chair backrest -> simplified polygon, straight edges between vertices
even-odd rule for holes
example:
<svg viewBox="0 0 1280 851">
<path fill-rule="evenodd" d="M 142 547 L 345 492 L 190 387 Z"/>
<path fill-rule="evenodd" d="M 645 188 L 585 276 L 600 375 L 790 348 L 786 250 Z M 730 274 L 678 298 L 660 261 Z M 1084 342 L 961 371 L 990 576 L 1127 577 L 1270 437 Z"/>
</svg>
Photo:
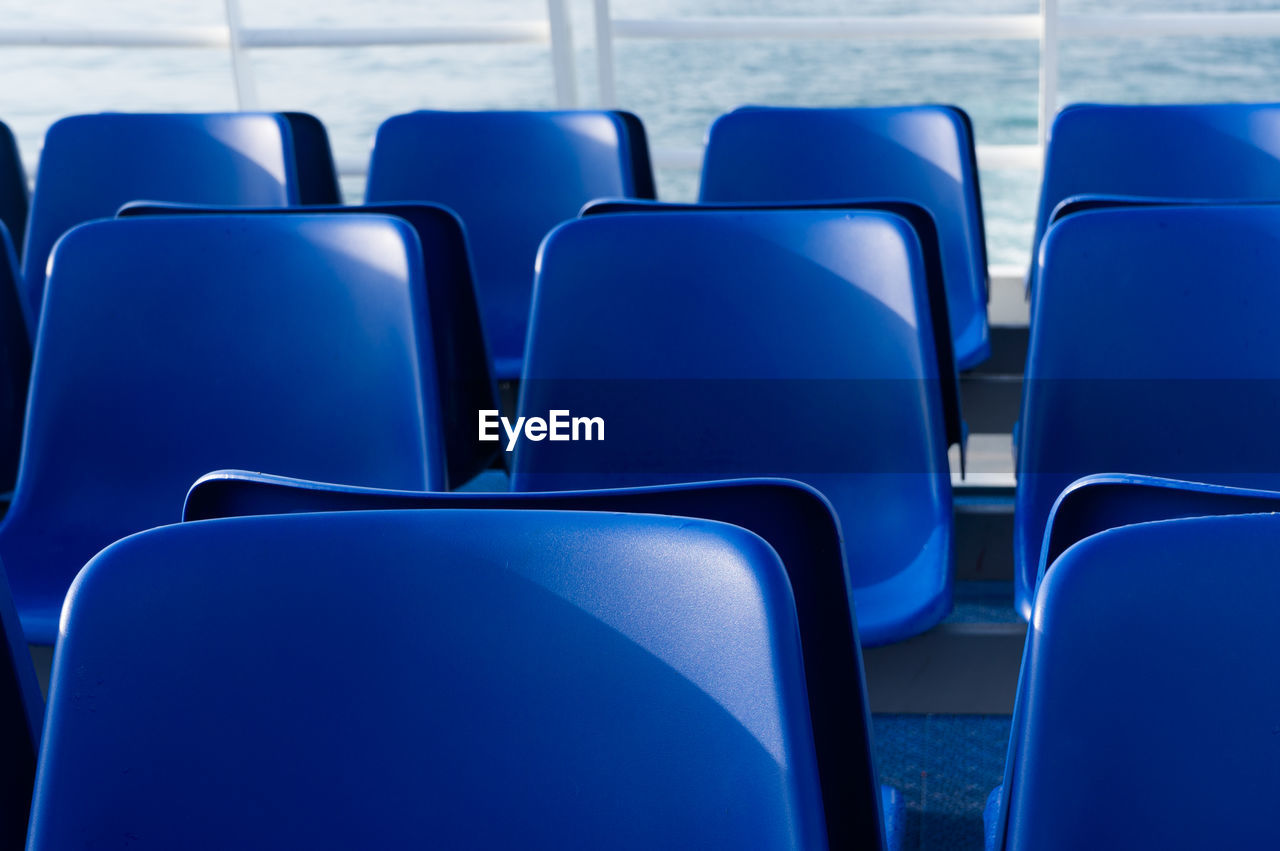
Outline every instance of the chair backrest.
<svg viewBox="0 0 1280 851">
<path fill-rule="evenodd" d="M 1096 474 L 1076 481 L 1061 493 L 1054 505 L 1047 524 L 1037 580 L 1041 581 L 1045 573 L 1062 553 L 1080 540 L 1108 529 L 1145 522 L 1203 516 L 1274 512 L 1280 511 L 1280 492 L 1242 488 L 1129 474 Z"/>
<path fill-rule="evenodd" d="M 1266 847 L 1280 845 L 1280 826 L 1272 816 L 1272 803 L 1280 778 L 1275 707 L 1280 700 L 1280 682 L 1269 667 L 1280 632 L 1273 608 L 1280 589 L 1274 554 L 1280 549 L 1280 519 L 1275 514 L 1196 518 L 1131 525 L 1095 534 L 1067 550 L 1044 578 L 1031 622 L 997 828 L 997 848 L 1024 849 Z"/>
<path fill-rule="evenodd" d="M 937 232 L 933 217 L 924 207 L 911 202 L 883 199 L 823 202 L 785 202 L 767 203 L 733 202 L 689 204 L 625 199 L 608 199 L 589 203 L 581 211 L 581 216 L 647 212 L 775 210 L 878 210 L 898 215 L 910 224 L 920 244 L 935 351 L 938 361 L 939 387 L 942 399 L 947 444 L 959 447 L 962 474 L 965 466 L 966 430 L 961 405 L 958 372 L 956 367 L 948 314 L 945 281 Z"/>
<path fill-rule="evenodd" d="M 515 491 L 571 490 L 776 475 L 806 481 L 832 500 L 843 526 L 864 645 L 898 639 L 933 624 L 950 606 L 951 498 L 937 370 L 918 240 L 902 218 L 878 212 L 792 210 L 599 215 L 564 224 L 549 237 L 542 250 L 520 411 L 525 419 L 561 417 L 550 439 L 516 440 L 511 489 Z M 569 440 L 571 417 L 600 418 L 598 430 L 583 422 L 578 440 Z"/>
<path fill-rule="evenodd" d="M 1085 194 L 1144 196 L 1167 199 L 1280 200 L 1280 104 L 1214 104 L 1148 105 L 1074 104 L 1063 109 L 1055 119 L 1048 138 L 1033 248 L 1038 248 L 1056 205 L 1074 195 Z"/>
<path fill-rule="evenodd" d="M 700 201 L 797 201 L 892 198 L 919 203 L 934 216 L 940 238 L 956 356 L 960 368 L 970 368 L 986 358 L 990 351 L 986 311 L 987 277 L 972 136 L 964 114 L 952 107 L 928 105 L 905 107 L 811 108 L 742 108 L 719 117 L 711 126 L 703 166 Z"/>
<path fill-rule="evenodd" d="M 0 551 L 30 642 L 51 643 L 63 595 L 74 574 L 96 551 L 124 535 L 178 519 L 181 501 L 192 480 L 210 470 L 236 466 L 380 486 L 422 489 L 438 486 L 444 464 L 438 428 L 438 395 L 421 366 L 429 338 L 420 250 L 410 227 L 393 217 L 291 216 L 156 218 L 93 222 L 71 232 L 54 252 L 41 334 L 36 346 L 21 465 L 13 502 L 0 528 Z"/>
<path fill-rule="evenodd" d="M 779 554 L 793 589 L 800 631 L 813 732 L 830 844 L 834 847 L 878 848 L 883 844 L 880 811 L 863 666 L 858 639 L 848 603 L 849 589 L 839 528 L 828 502 L 812 488 L 787 480 L 741 480 L 622 489 L 556 493 L 474 493 L 440 494 L 408 493 L 318 483 L 239 471 L 221 471 L 201 477 L 189 492 L 183 515 L 186 521 L 261 514 L 416 508 L 524 509 L 623 512 L 692 517 L 734 524 L 759 535 Z"/>
<path fill-rule="evenodd" d="M 226 519 L 156 529 L 115 544 L 88 564 L 71 593 L 57 651 L 33 814 L 31 848 L 52 849 L 89 837 L 145 836 L 164 847 L 239 845 L 329 847 L 563 847 L 826 848 L 794 607 L 779 557 L 761 539 L 737 527 L 682 518 L 552 512 L 393 511 Z"/>
<path fill-rule="evenodd" d="M 20 248 L 24 241 L 29 202 L 29 197 L 26 174 L 15 138 L 10 128 L 0 121 L 0 223 L 6 228 L 16 247 Z"/>
<path fill-rule="evenodd" d="M 31 362 L 31 349 L 20 303 L 18 263 L 14 249 L 4 225 L 0 222 L 0 491 L 11 491 L 15 482 L 19 459 Z"/>
<path fill-rule="evenodd" d="M 1269 282 L 1280 259 L 1280 207 L 1258 205 L 1243 207 L 1156 207 L 1100 210 L 1075 214 L 1058 222 L 1047 235 L 1038 268 L 1040 286 L 1033 310 L 1017 452 L 1018 485 L 1015 522 L 1016 592 L 1020 611 L 1029 614 L 1046 521 L 1059 494 L 1080 476 L 1117 471 L 1238 486 L 1268 488 L 1280 485 L 1280 441 L 1275 437 L 1280 407 L 1280 341 L 1270 317 L 1280 306 L 1280 292 Z"/>
<path fill-rule="evenodd" d="M 56 241 L 72 227 L 91 220 L 112 217 L 123 204 L 135 200 L 270 206 L 292 204 L 298 201 L 292 141 L 288 121 L 278 114 L 256 113 L 202 114 L 146 114 L 104 113 L 72 116 L 55 122 L 48 130 L 39 164 L 23 258 L 23 306 L 33 338 L 39 317 L 48 257 Z"/>
<path fill-rule="evenodd" d="M 1280 493 L 1129 474 L 1097 474 L 1081 478 L 1063 490 L 1054 504 L 1047 522 L 1035 586 L 1040 586 L 1061 555 L 1083 540 L 1108 530 L 1137 524 L 1194 517 L 1273 512 L 1280 509 Z M 988 805 L 988 830 L 992 835 L 987 848 L 1000 848 L 1005 825 L 999 807 L 1007 804 L 1003 788 L 997 789 Z M 1025 721 L 1026 705 L 1020 701 L 1015 709 L 1013 729 L 1020 729 Z M 1020 672 L 1019 693 L 1028 691 L 1029 667 Z"/>
<path fill-rule="evenodd" d="M 429 349 L 424 350 L 423 374 L 429 376 L 439 390 L 441 423 L 446 455 L 443 488 L 458 487 L 486 469 L 501 451 L 496 444 L 477 440 L 477 411 L 498 409 L 496 389 L 490 372 L 488 352 L 480 321 L 463 225 L 451 211 L 439 205 L 422 203 L 256 208 L 241 208 L 135 202 L 125 205 L 117 215 L 122 218 L 141 216 L 265 214 L 368 214 L 401 218 L 411 226 L 421 244 L 431 336 Z"/>
<path fill-rule="evenodd" d="M 293 144 L 298 192 L 298 202 L 303 205 L 340 205 L 342 201 L 336 166 L 325 126 L 316 116 L 301 112 L 284 112 L 280 114 L 288 123 Z"/>
<path fill-rule="evenodd" d="M 367 203 L 425 201 L 444 204 L 458 213 L 464 223 L 473 259 L 481 314 L 499 380 L 520 377 L 536 255 L 543 237 L 560 222 L 573 218 L 584 203 L 595 198 L 634 195 L 634 169 L 626 121 L 616 113 L 601 111 L 456 112 L 423 111 L 390 117 L 379 127 L 371 160 L 366 195 Z"/>
</svg>

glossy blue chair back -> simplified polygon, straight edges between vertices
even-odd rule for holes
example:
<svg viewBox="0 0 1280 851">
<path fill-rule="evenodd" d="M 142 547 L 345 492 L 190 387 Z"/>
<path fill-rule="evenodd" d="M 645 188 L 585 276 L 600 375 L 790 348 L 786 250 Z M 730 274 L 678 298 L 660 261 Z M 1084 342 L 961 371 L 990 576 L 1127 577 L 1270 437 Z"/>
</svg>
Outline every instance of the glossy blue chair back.
<svg viewBox="0 0 1280 851">
<path fill-rule="evenodd" d="M 1055 206 L 1072 196 L 1084 194 L 1143 196 L 1163 199 L 1280 200 L 1280 104 L 1221 104 L 1153 105 L 1074 104 L 1063 109 L 1054 120 L 1049 136 L 1033 246 L 1039 246 Z"/>
<path fill-rule="evenodd" d="M 1275 512 L 1280 509 L 1280 493 L 1129 474 L 1095 474 L 1076 480 L 1060 494 L 1048 518 L 1037 574 L 1037 588 L 1061 555 L 1083 540 L 1109 530 L 1137 524 L 1196 517 Z M 987 848 L 998 849 L 1004 840 L 1004 811 L 1000 808 L 1007 805 L 1003 787 L 994 791 L 986 809 Z M 1015 710 L 1013 728 L 1018 731 L 1025 722 L 1027 707 L 1020 701 Z M 1027 693 L 1031 668 L 1024 668 L 1020 674 L 1019 693 Z"/>
<path fill-rule="evenodd" d="M 549 237 L 542 250 L 520 415 L 547 419 L 555 411 L 602 420 L 603 440 L 522 439 L 514 447 L 512 490 L 535 491 L 620 487 L 765 475 L 798 479 L 814 486 L 832 502 L 842 523 L 864 645 L 900 639 L 932 626 L 950 608 L 951 496 L 938 376 L 918 241 L 906 221 L 884 213 L 835 211 L 749 211 L 596 216 L 564 224 Z"/>
<path fill-rule="evenodd" d="M 986 359 L 990 352 L 986 310 L 987 276 L 972 135 L 964 113 L 948 106 L 914 106 L 910 107 L 804 108 L 742 108 L 719 117 L 711 127 L 704 161 L 700 197 L 701 201 L 798 201 L 891 198 L 918 203 L 934 215 L 941 244 L 955 352 L 960 368 L 969 368 Z"/>
<path fill-rule="evenodd" d="M 629 150 L 627 122 L 616 113 L 599 111 L 461 112 L 423 111 L 394 116 L 379 127 L 372 156 L 366 193 L 367 203 L 425 201 L 443 204 L 457 212 L 464 223 L 473 257 L 481 315 L 499 379 L 519 378 L 527 329 L 536 253 L 544 236 L 559 223 L 574 217 L 584 203 L 597 197 L 633 196 L 635 167 Z"/>
<path fill-rule="evenodd" d="M 0 223 L 6 228 L 16 248 L 20 248 L 24 241 L 29 202 L 29 197 L 26 174 L 15 138 L 10 128 L 0 121 Z"/>
<path fill-rule="evenodd" d="M 288 846 L 331 848 L 411 846 L 808 849 L 826 847 L 794 606 L 779 558 L 763 540 L 737 527 L 682 518 L 525 511 L 392 511 L 226 519 L 157 529 L 119 542 L 92 560 L 73 588 L 57 653 L 33 811 L 31 849 L 51 849 L 87 839 L 141 835 L 165 847 Z"/>
<path fill-rule="evenodd" d="M 183 516 L 187 521 L 249 515 L 352 510 L 464 508 L 624 512 L 700 518 L 734 524 L 761 536 L 779 554 L 793 590 L 802 644 L 812 726 L 830 844 L 834 847 L 879 848 L 883 841 L 866 690 L 858 638 L 847 601 L 849 596 L 840 530 L 828 502 L 811 488 L 787 480 L 738 480 L 625 489 L 558 493 L 432 494 L 398 492 L 319 483 L 238 471 L 222 471 L 201 477 L 189 492 Z"/>
<path fill-rule="evenodd" d="M 962 474 L 965 464 L 967 432 L 962 413 L 959 382 L 951 336 L 940 247 L 933 217 L 925 208 L 915 203 L 888 199 L 822 202 L 763 203 L 735 202 L 688 204 L 638 200 L 608 199 L 588 203 L 581 212 L 582 217 L 623 213 L 662 212 L 776 210 L 877 210 L 894 214 L 906 220 L 915 232 L 920 244 L 931 324 L 938 363 L 939 387 L 942 399 L 947 444 L 959 447 Z"/>
<path fill-rule="evenodd" d="M 423 372 L 439 390 L 442 434 L 446 450 L 445 488 L 458 487 L 489 467 L 501 450 L 494 444 L 477 440 L 477 411 L 497 409 L 497 393 L 489 368 L 488 352 L 481 328 L 466 241 L 461 222 L 451 211 L 438 205 L 420 203 L 259 208 L 238 208 L 135 202 L 124 206 L 117 215 L 122 218 L 141 216 L 264 214 L 367 214 L 399 217 L 411 226 L 421 246 L 430 323 L 430 347 L 423 350 Z"/>
<path fill-rule="evenodd" d="M 48 258 L 55 242 L 74 226 L 95 219 L 112 217 L 124 203 L 135 200 L 251 205 L 286 205 L 298 202 L 292 141 L 287 120 L 278 114 L 254 113 L 202 114 L 144 114 L 104 113 L 66 117 L 49 127 L 40 160 L 23 258 L 23 304 L 32 337 L 38 322 Z"/>
<path fill-rule="evenodd" d="M 72 231 L 54 251 L 41 335 L 36 346 L 21 467 L 12 505 L 0 528 L 0 551 L 29 642 L 52 643 L 63 596 L 75 573 L 97 550 L 130 533 L 177 520 L 182 497 L 195 477 L 228 464 L 409 490 L 437 487 L 444 468 L 436 396 L 420 365 L 430 340 L 419 246 L 408 225 L 389 217 L 319 215 L 155 218 L 95 222 Z"/>
<path fill-rule="evenodd" d="M 1000 808 L 989 826 L 988 849 L 1162 848 L 1174 849 L 1275 847 L 1280 841 L 1280 827 L 1271 815 L 1271 803 L 1280 780 L 1274 708 L 1280 700 L 1280 683 L 1270 670 L 1271 649 L 1280 641 L 1280 624 L 1273 612 L 1280 586 L 1274 555 L 1280 548 L 1280 519 L 1275 514 L 1196 518 L 1122 526 L 1087 538 L 1066 550 L 1044 577 L 1031 623 Z"/>
<path fill-rule="evenodd" d="M 1061 492 L 1081 476 L 1116 471 L 1238 486 L 1270 488 L 1280 484 L 1280 441 L 1275 440 L 1280 414 L 1280 342 L 1270 317 L 1280 306 L 1280 292 L 1269 282 L 1280 259 L 1280 206 L 1216 207 L 1197 206 L 1102 210 L 1075 214 L 1057 223 L 1046 237 L 1039 268 L 1041 285 L 1034 305 L 1016 463 L 1018 478 L 1015 525 L 1016 591 L 1019 609 L 1029 615 L 1048 513 Z"/>
</svg>

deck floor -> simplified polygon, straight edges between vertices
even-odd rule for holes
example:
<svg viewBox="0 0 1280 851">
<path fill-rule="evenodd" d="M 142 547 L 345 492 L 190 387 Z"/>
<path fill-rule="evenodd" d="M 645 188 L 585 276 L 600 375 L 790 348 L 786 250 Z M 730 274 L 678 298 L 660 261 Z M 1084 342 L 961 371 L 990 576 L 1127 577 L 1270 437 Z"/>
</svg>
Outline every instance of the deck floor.
<svg viewBox="0 0 1280 851">
<path fill-rule="evenodd" d="M 982 812 L 989 792 L 1001 783 L 1011 721 L 1010 715 L 874 715 L 873 721 L 880 781 L 898 789 L 907 801 L 907 815 L 904 851 L 975 851 L 982 848 Z"/>
</svg>

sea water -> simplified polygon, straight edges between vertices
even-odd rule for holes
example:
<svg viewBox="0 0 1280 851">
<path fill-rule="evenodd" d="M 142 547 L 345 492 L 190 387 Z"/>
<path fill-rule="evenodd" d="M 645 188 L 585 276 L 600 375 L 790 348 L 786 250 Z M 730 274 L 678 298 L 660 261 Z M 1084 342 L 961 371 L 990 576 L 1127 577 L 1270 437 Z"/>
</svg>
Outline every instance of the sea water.
<svg viewBox="0 0 1280 851">
<path fill-rule="evenodd" d="M 980 144 L 1036 144 L 1039 48 L 1035 40 L 617 40 L 615 43 L 618 104 L 642 116 L 655 148 L 699 146 L 714 116 L 743 103 L 804 105 L 954 103 L 971 112 Z M 378 122 L 390 115 L 418 108 L 545 108 L 554 106 L 554 81 L 546 45 L 505 44 L 398 47 L 252 50 L 249 54 L 260 108 L 312 111 L 327 124 L 340 162 L 364 163 Z M 226 49 L 0 48 L 0 117 L 16 131 L 26 161 L 34 164 L 46 126 L 64 114 L 105 110 L 228 110 L 237 106 Z M 1137 38 L 1063 39 L 1059 52 L 1059 104 L 1082 100 L 1107 102 L 1280 101 L 1280 39 L 1219 37 Z M 546 0 L 239 0 L 246 27 L 422 26 L 441 23 L 546 19 Z M 611 0 L 615 18 L 741 15 L 1013 14 L 1037 12 L 1035 0 Z M 0 28 L 218 27 L 225 24 L 224 0 L 0 0 Z M 1033 169 L 987 169 L 981 175 L 991 261 L 1023 265 L 1028 260 L 1038 175 Z M 1058 0 L 1059 13 L 1260 10 L 1280 9 L 1276 0 Z M 582 106 L 598 104 L 591 0 L 567 0 L 572 15 L 578 88 Z M 659 194 L 667 200 L 691 200 L 696 194 L 697 170 L 660 169 Z M 343 179 L 348 201 L 358 202 L 364 187 L 357 176 Z"/>
</svg>

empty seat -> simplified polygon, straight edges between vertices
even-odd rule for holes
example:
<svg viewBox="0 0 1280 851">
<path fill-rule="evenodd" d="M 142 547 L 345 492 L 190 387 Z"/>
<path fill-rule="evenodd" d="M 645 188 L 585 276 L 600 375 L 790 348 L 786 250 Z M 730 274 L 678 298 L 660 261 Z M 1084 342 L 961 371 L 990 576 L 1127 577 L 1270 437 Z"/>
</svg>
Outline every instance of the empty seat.
<svg viewBox="0 0 1280 851">
<path fill-rule="evenodd" d="M 945 106 L 812 108 L 742 108 L 719 117 L 711 127 L 704 161 L 700 197 L 702 201 L 799 201 L 889 198 L 918 203 L 934 215 L 941 243 L 950 313 L 950 322 L 958 366 L 964 370 L 985 360 L 990 352 L 987 318 L 987 269 L 972 136 L 967 116 L 958 108 Z"/>
<path fill-rule="evenodd" d="M 948 314 L 947 300 L 939 240 L 933 216 L 922 206 L 909 202 L 873 199 L 842 202 L 785 202 L 767 203 L 733 202 L 689 204 L 636 200 L 608 199 L 589 203 L 581 212 L 581 216 L 644 212 L 782 210 L 817 209 L 878 210 L 895 214 L 906 220 L 915 232 L 921 248 L 929 309 L 937 358 L 947 443 L 958 447 L 961 475 L 965 469 L 967 431 L 962 414 L 958 372 L 956 367 Z"/>
<path fill-rule="evenodd" d="M 7 230 L 16 248 L 21 248 L 24 241 L 29 200 L 26 174 L 13 133 L 6 124 L 0 121 L 0 222 Z"/>
<path fill-rule="evenodd" d="M 805 480 L 831 500 L 843 526 L 862 642 L 880 645 L 932 627 L 950 608 L 952 549 L 951 493 L 938 374 L 918 240 L 905 219 L 878 212 L 818 211 L 749 211 L 614 215 L 579 219 L 559 227 L 543 245 L 520 410 L 524 418 L 562 418 L 559 433 L 515 440 L 512 490 L 537 491 L 617 487 L 766 475 Z M 563 440 L 572 417 L 601 420 L 598 432 L 584 421 L 578 440 Z"/>
<path fill-rule="evenodd" d="M 627 121 L 617 113 L 589 111 L 471 112 L 420 111 L 392 117 L 379 126 L 371 161 L 366 194 L 367 203 L 422 201 L 444 204 L 460 214 L 472 251 L 482 320 L 492 353 L 496 378 L 502 380 L 520 377 L 536 255 L 543 237 L 560 222 L 574 217 L 586 201 L 601 197 L 634 196 L 635 165 L 631 157 Z"/>
<path fill-rule="evenodd" d="M 1056 207 L 1073 196 L 1098 194 L 1166 199 L 1280 200 L 1280 104 L 1221 104 L 1135 105 L 1075 104 L 1064 108 L 1055 118 L 1048 138 L 1033 248 L 1033 258 Z"/>
<path fill-rule="evenodd" d="M 1063 553 L 1047 575 L 1036 599 L 1012 729 L 1004 787 L 992 796 L 986 825 L 989 850 L 1266 848 L 1280 845 L 1280 825 L 1273 816 L 1274 790 L 1280 786 L 1280 743 L 1275 713 L 1280 687 L 1271 665 L 1280 630 L 1274 611 L 1280 588 L 1275 556 L 1280 549 L 1280 519 L 1275 514 L 1195 518 L 1124 526 L 1086 538 Z"/>
<path fill-rule="evenodd" d="M 67 603 L 38 774 L 30 848 L 49 849 L 137 836 L 164 847 L 525 847 L 803 849 L 826 847 L 794 606 L 779 558 L 762 539 L 730 525 L 680 518 L 554 512 L 390 511 L 214 520 L 153 530 L 114 544 L 84 569 Z"/>
<path fill-rule="evenodd" d="M 904 806 L 900 796 L 885 794 L 885 814 L 880 814 L 861 653 L 849 606 L 845 564 L 839 529 L 830 505 L 817 492 L 797 482 L 781 480 L 742 480 L 563 493 L 443 494 L 408 493 L 319 483 L 240 471 L 221 471 L 201 477 L 189 492 L 183 516 L 188 521 L 258 514 L 415 508 L 524 509 L 625 512 L 692 517 L 731 523 L 761 536 L 778 554 L 791 582 L 797 611 L 829 843 L 834 847 L 880 848 L 882 821 L 892 849 L 899 846 Z"/>
<path fill-rule="evenodd" d="M 438 395 L 423 367 L 430 355 L 420 248 L 408 224 L 388 216 L 290 216 L 150 218 L 94 222 L 68 233 L 54 252 L 40 338 L 36 345 L 21 466 L 12 504 L 0 528 L 0 551 L 29 642 L 51 643 L 64 593 L 79 568 L 99 549 L 129 533 L 179 520 L 181 501 L 192 480 L 210 470 L 232 465 L 378 486 L 424 489 L 438 486 L 443 474 Z"/>
<path fill-rule="evenodd" d="M 1082 212 L 1059 221 L 1047 235 L 1039 266 L 1040 286 L 1033 311 L 1016 461 L 1015 586 L 1019 611 L 1029 617 L 1046 520 L 1058 495 L 1077 478 L 1096 473 L 1123 472 L 1238 486 L 1269 488 L 1280 486 L 1280 342 L 1272 317 L 1280 305 L 1280 293 L 1270 282 L 1280 258 L 1280 208 L 1259 205 L 1236 207 L 1149 207 Z"/>
<path fill-rule="evenodd" d="M 48 256 L 56 240 L 76 224 L 113 216 L 121 205 L 134 200 L 251 205 L 284 205 L 298 203 L 293 146 L 288 120 L 277 114 L 253 113 L 207 114 L 140 114 L 104 113 L 66 117 L 49 127 L 40 160 L 23 257 L 23 303 L 28 326 L 33 335 L 39 315 Z"/>
<path fill-rule="evenodd" d="M 488 349 L 481 329 L 466 241 L 460 220 L 445 207 L 424 203 L 378 204 L 359 206 L 315 206 L 280 208 L 238 208 L 134 202 L 120 209 L 119 216 L 263 214 L 368 214 L 401 218 L 412 227 L 421 245 L 430 325 L 430 349 L 422 370 L 439 389 L 442 435 L 445 443 L 446 467 L 442 487 L 457 488 L 487 468 L 501 452 L 496 444 L 477 441 L 476 415 L 480 409 L 497 409 L 497 394 L 489 368 Z"/>
</svg>

